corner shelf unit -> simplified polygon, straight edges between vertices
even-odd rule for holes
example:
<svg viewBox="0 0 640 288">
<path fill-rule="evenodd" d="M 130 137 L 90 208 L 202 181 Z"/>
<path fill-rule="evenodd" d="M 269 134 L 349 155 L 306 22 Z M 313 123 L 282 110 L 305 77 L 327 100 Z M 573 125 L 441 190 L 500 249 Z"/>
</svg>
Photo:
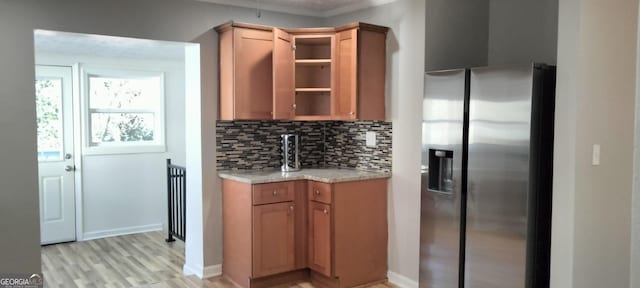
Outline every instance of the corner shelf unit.
<svg viewBox="0 0 640 288">
<path fill-rule="evenodd" d="M 333 47 L 334 35 L 294 35 L 295 55 L 295 97 L 296 111 L 295 116 L 298 118 L 310 117 L 315 118 L 330 117 L 331 113 L 331 101 L 333 97 L 333 75 L 334 49 Z"/>
</svg>

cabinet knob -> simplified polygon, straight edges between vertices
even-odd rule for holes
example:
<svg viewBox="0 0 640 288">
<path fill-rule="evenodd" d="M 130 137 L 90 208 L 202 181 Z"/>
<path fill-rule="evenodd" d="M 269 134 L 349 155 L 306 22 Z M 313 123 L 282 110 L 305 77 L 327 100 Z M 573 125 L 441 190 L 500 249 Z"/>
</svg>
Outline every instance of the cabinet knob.
<svg viewBox="0 0 640 288">
<path fill-rule="evenodd" d="M 288 208 L 292 211 L 294 210 L 294 206 L 292 205 Z"/>
<path fill-rule="evenodd" d="M 319 189 L 316 189 L 315 192 L 316 195 L 320 195 L 320 193 Z"/>
<path fill-rule="evenodd" d="M 326 209 L 324 209 L 323 212 L 324 214 L 328 214 L 328 210 Z"/>
<path fill-rule="evenodd" d="M 275 196 L 278 194 L 277 191 L 278 190 L 275 190 L 271 193 Z"/>
<path fill-rule="evenodd" d="M 296 104 L 292 104 L 292 110 L 296 110 L 297 106 Z"/>
<path fill-rule="evenodd" d="M 355 114 L 355 112 L 351 111 L 353 112 L 349 112 L 349 115 L 354 116 Z"/>
</svg>

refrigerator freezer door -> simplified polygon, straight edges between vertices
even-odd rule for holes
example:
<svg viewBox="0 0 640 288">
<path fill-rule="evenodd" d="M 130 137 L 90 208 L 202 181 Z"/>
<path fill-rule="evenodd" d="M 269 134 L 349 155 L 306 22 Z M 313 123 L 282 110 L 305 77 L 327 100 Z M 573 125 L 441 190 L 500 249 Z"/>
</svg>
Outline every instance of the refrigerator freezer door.
<svg viewBox="0 0 640 288">
<path fill-rule="evenodd" d="M 527 202 L 529 183 L 529 162 L 533 72 L 532 67 L 506 69 L 492 69 L 484 68 L 471 70 L 470 87 L 468 170 L 466 233 L 465 288 L 525 288 L 527 212 Z"/>
<path fill-rule="evenodd" d="M 421 205 L 420 257 L 419 284 L 420 288 L 445 288 L 458 287 L 459 267 L 459 259 L 461 175 L 461 167 L 465 82 L 465 69 L 440 72 L 427 73 L 425 79 L 425 95 L 423 101 L 422 142 Z M 438 182 L 430 184 L 430 178 Z"/>
</svg>

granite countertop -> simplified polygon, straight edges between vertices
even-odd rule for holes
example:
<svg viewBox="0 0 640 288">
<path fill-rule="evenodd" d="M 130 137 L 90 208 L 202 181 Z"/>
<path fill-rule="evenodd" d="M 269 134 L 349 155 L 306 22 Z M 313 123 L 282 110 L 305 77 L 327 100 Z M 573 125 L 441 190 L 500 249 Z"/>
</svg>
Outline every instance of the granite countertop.
<svg viewBox="0 0 640 288">
<path fill-rule="evenodd" d="M 332 183 L 353 181 L 388 178 L 391 177 L 391 173 L 339 168 L 312 168 L 304 169 L 294 172 L 282 172 L 279 170 L 235 170 L 219 171 L 218 176 L 224 179 L 232 180 L 245 183 L 254 184 L 277 182 L 296 180 L 310 180 L 328 183 Z"/>
</svg>

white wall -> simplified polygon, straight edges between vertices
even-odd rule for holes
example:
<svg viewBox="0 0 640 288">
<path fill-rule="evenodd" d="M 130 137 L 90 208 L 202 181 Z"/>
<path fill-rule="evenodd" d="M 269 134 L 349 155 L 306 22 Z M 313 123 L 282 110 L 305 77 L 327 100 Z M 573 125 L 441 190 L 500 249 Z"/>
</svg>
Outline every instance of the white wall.
<svg viewBox="0 0 640 288">
<path fill-rule="evenodd" d="M 632 209 L 631 246 L 631 265 L 630 270 L 632 271 L 631 275 L 631 287 L 640 287 L 640 273 L 635 273 L 634 271 L 640 271 L 640 58 L 637 57 L 640 55 L 640 20 L 639 18 L 638 28 L 638 38 L 636 54 L 638 63 L 636 69 L 635 121 L 634 138 L 634 165 L 633 169 L 634 173 L 633 182 Z"/>
<path fill-rule="evenodd" d="M 552 231 L 552 264 L 551 287 L 561 288 L 570 287 L 629 287 L 630 274 L 638 274 L 638 270 L 630 271 L 630 250 L 632 161 L 634 122 L 638 12 L 638 0 L 611 0 L 606 2 L 595 0 L 562 0 L 560 4 L 559 14 L 558 61 L 554 174 L 554 199 Z M 591 144 L 601 144 L 601 166 L 591 166 Z"/>
<path fill-rule="evenodd" d="M 185 100 L 184 60 L 144 59 L 134 59 L 82 55 L 54 54 L 43 52 L 36 52 L 36 63 L 43 65 L 64 65 L 69 66 L 79 63 L 85 68 L 116 69 L 157 72 L 164 74 L 166 152 L 160 153 L 95 155 L 83 155 L 81 166 L 82 186 L 80 190 L 82 202 L 81 215 L 77 215 L 78 221 L 82 222 L 81 240 L 85 240 L 122 234 L 167 229 L 166 159 L 171 158 L 174 164 L 185 165 Z"/>
<path fill-rule="evenodd" d="M 356 12 L 329 18 L 326 25 L 334 26 L 356 21 L 361 21 L 390 27 L 387 43 L 387 120 L 393 122 L 392 177 L 388 191 L 389 251 L 389 278 L 396 283 L 417 287 L 419 256 L 420 166 L 420 127 L 422 111 L 423 80 L 424 66 L 424 52 L 425 2 L 418 0 L 398 0 L 397 2 Z"/>
<path fill-rule="evenodd" d="M 526 65 L 532 62 L 544 62 L 550 64 L 556 64 L 557 44 L 558 0 L 426 0 L 426 43 L 425 60 L 426 71 L 493 65 Z"/>
<path fill-rule="evenodd" d="M 11 232 L 0 237 L 0 272 L 36 272 L 40 270 L 37 173 L 35 108 L 34 99 L 34 73 L 33 30 L 40 29 L 187 42 L 194 39 L 212 27 L 232 19 L 260 24 L 297 27 L 319 26 L 320 20 L 312 17 L 301 17 L 263 11 L 261 19 L 256 18 L 255 10 L 217 5 L 187 0 L 119 0 L 105 1 L 59 0 L 48 1 L 28 0 L 17 1 L 0 0 L 0 33 L 2 40 L 0 46 L 0 67 L 11 67 L 0 72 L 0 133 L 7 136 L 0 137 L 0 160 L 11 165 L 0 166 L 0 183 L 3 188 L 0 194 L 0 229 Z M 218 221 L 208 221 L 221 217 L 220 202 L 215 202 L 220 196 L 219 187 L 205 186 L 202 191 L 203 201 L 212 206 L 202 229 L 212 237 L 221 238 L 221 228 Z M 206 248 L 202 266 L 221 263 L 221 247 Z M 207 123 L 203 130 L 211 139 L 215 133 L 214 127 Z M 201 176 L 217 183 L 216 176 L 209 173 Z M 216 113 L 215 107 L 203 107 L 206 113 Z M 215 146 L 201 148 L 214 152 Z M 213 78 L 202 81 L 217 81 Z"/>
<path fill-rule="evenodd" d="M 426 71 L 442 70 L 469 67 L 486 66 L 488 62 L 489 18 L 489 0 L 426 0 L 426 30 L 425 61 Z"/>
<path fill-rule="evenodd" d="M 549 64 L 555 64 L 557 51 L 558 0 L 489 0 L 488 65 L 513 65 L 528 64 L 532 62 L 543 62 Z"/>
</svg>

